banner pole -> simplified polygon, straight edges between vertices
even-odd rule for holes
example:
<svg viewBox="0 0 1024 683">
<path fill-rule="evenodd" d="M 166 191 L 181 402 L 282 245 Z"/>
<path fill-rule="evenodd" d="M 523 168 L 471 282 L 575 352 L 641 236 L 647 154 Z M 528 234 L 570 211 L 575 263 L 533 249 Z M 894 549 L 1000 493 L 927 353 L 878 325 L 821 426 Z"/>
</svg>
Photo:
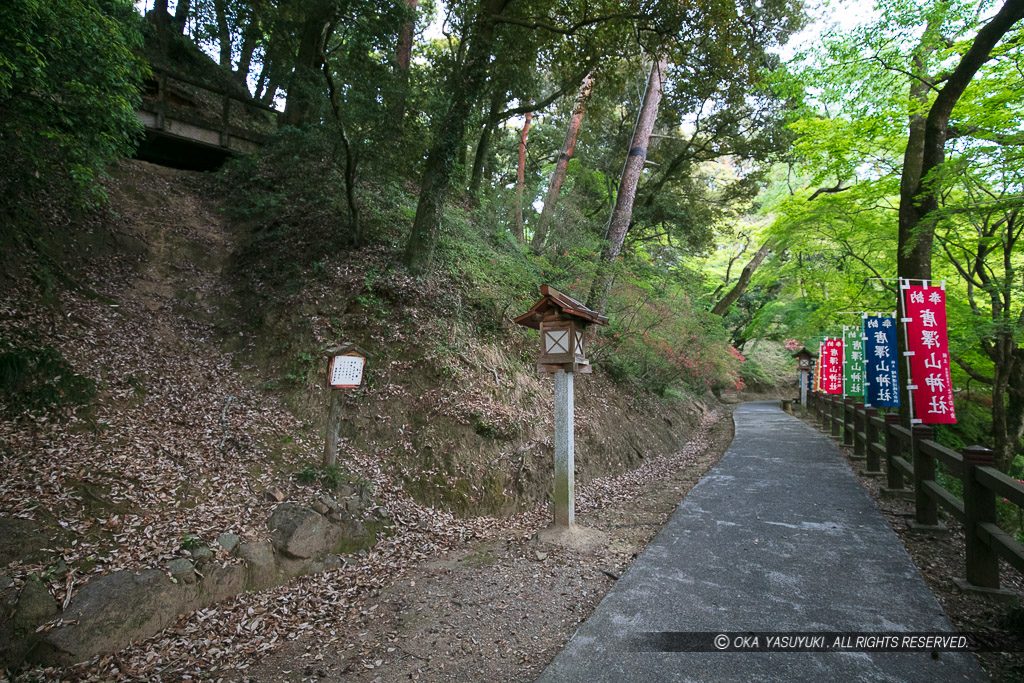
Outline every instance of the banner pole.
<svg viewBox="0 0 1024 683">
<path fill-rule="evenodd" d="M 912 366 L 910 357 L 915 353 L 908 350 L 904 352 L 907 371 L 907 384 L 910 421 L 910 425 L 921 423 L 920 419 L 915 417 L 915 407 L 913 393 L 916 388 L 915 379 L 912 375 Z M 909 348 L 909 325 L 910 319 L 907 315 L 906 299 L 912 279 L 900 279 L 900 294 L 898 302 L 900 317 L 904 330 L 904 337 L 907 341 L 907 345 Z M 930 280 L 919 279 L 923 287 L 928 288 Z"/>
</svg>

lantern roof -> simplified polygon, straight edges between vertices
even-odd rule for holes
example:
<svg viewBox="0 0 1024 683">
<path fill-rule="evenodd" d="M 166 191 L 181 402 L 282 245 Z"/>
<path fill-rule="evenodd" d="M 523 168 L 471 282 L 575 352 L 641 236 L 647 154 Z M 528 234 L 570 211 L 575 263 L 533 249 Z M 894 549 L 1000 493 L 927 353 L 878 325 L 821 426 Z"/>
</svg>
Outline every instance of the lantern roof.
<svg viewBox="0 0 1024 683">
<path fill-rule="evenodd" d="M 791 357 L 796 358 L 800 358 L 804 357 L 809 358 L 816 358 L 818 355 L 813 353 L 804 347 L 793 353 Z"/>
<path fill-rule="evenodd" d="M 608 318 L 589 308 L 575 299 L 545 284 L 540 287 L 542 298 L 526 313 L 513 320 L 518 324 L 538 330 L 541 322 L 546 319 L 550 319 L 553 313 L 560 319 L 574 319 L 587 325 L 591 324 L 606 325 L 610 322 Z"/>
</svg>

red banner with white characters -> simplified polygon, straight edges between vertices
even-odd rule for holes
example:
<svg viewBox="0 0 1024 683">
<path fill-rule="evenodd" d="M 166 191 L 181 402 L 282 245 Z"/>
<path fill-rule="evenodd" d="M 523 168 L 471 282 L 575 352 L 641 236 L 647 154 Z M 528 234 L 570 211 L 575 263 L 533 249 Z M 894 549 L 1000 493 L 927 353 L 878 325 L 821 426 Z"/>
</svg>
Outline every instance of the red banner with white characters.
<svg viewBox="0 0 1024 683">
<path fill-rule="evenodd" d="M 843 360 L 844 356 L 843 341 L 840 337 L 839 339 L 825 339 L 822 346 L 821 363 L 821 374 L 822 392 L 829 394 L 842 394 L 843 388 Z"/>
<path fill-rule="evenodd" d="M 947 423 L 956 423 L 951 378 L 946 317 L 945 290 L 938 286 L 903 286 L 902 288 L 908 350 L 910 354 L 910 372 L 913 398 L 914 418 L 924 424 Z"/>
</svg>

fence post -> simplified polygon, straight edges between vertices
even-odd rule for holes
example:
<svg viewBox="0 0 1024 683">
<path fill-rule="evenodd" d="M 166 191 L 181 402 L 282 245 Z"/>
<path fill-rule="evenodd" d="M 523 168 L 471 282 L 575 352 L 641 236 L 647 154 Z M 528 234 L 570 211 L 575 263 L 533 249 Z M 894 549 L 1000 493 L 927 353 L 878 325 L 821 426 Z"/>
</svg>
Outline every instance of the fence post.
<svg viewBox="0 0 1024 683">
<path fill-rule="evenodd" d="M 843 444 L 849 446 L 854 445 L 854 435 L 852 425 L 854 421 L 853 408 L 853 398 L 844 398 L 841 407 L 843 439 Z"/>
<path fill-rule="evenodd" d="M 936 468 L 934 459 L 923 452 L 921 444 L 924 440 L 933 440 L 933 428 L 928 425 L 918 424 L 911 427 L 911 448 L 913 461 L 914 479 L 915 520 L 909 524 L 911 528 L 930 531 L 945 530 L 944 526 L 939 524 L 938 517 L 938 506 L 936 502 L 927 492 L 926 483 L 934 481 Z"/>
<path fill-rule="evenodd" d="M 830 396 L 831 406 L 831 436 L 838 438 L 840 435 L 841 420 L 843 419 L 843 406 L 840 399 L 835 396 Z"/>
<path fill-rule="evenodd" d="M 965 516 L 964 523 L 966 554 L 966 581 L 973 586 L 990 589 L 1000 589 L 998 557 L 994 549 L 981 540 L 977 532 L 977 525 L 981 523 L 997 523 L 996 498 L 995 493 L 978 482 L 974 476 L 978 467 L 994 467 L 994 452 L 978 445 L 963 449 L 963 485 Z"/>
<path fill-rule="evenodd" d="M 824 393 L 820 393 L 821 411 L 820 415 L 821 423 L 821 428 L 827 431 L 830 425 L 831 410 L 830 397 Z"/>
<path fill-rule="evenodd" d="M 898 495 L 905 491 L 902 471 L 894 464 L 894 458 L 902 456 L 902 445 L 900 440 L 894 433 L 892 428 L 899 425 L 900 419 L 898 414 L 890 413 L 885 415 L 885 440 L 886 456 L 887 486 L 885 491 L 891 494 Z"/>
<path fill-rule="evenodd" d="M 878 443 L 878 429 L 873 420 L 878 415 L 878 409 L 874 407 L 866 407 L 860 414 L 860 428 L 858 434 L 863 432 L 864 436 L 860 442 L 861 446 L 861 452 L 866 456 L 866 465 L 865 474 L 876 475 L 881 475 L 881 459 L 874 446 Z"/>
</svg>

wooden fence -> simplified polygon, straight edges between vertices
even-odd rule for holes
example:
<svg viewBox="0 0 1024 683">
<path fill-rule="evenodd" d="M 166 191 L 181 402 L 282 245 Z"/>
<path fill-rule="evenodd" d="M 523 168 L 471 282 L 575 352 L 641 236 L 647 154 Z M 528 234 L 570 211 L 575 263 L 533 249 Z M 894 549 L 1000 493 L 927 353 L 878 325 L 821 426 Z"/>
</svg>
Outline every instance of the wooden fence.
<svg viewBox="0 0 1024 683">
<path fill-rule="evenodd" d="M 155 70 L 145 92 L 137 115 L 150 133 L 228 152 L 252 152 L 260 147 L 274 127 L 273 117 L 277 112 L 272 108 L 235 93 L 191 79 L 183 75 Z"/>
<path fill-rule="evenodd" d="M 901 426 L 897 414 L 878 415 L 878 408 L 865 408 L 863 404 L 818 392 L 808 392 L 808 415 L 820 422 L 821 428 L 853 448 L 853 458 L 865 460 L 864 473 L 870 476 L 886 476 L 885 493 L 914 500 L 915 514 L 911 527 L 921 530 L 942 530 L 938 517 L 940 507 L 963 524 L 966 547 L 966 581 L 957 581 L 963 588 L 995 593 L 1000 590 L 999 557 L 1019 572 L 1024 573 L 1024 546 L 998 526 L 996 501 L 998 496 L 1019 507 L 1024 507 L 1024 485 L 995 469 L 993 451 L 977 446 L 969 447 L 958 453 L 936 443 L 931 426 L 917 424 L 911 429 Z M 951 477 L 959 478 L 963 487 L 963 501 L 936 481 L 936 462 L 941 462 Z"/>
</svg>

